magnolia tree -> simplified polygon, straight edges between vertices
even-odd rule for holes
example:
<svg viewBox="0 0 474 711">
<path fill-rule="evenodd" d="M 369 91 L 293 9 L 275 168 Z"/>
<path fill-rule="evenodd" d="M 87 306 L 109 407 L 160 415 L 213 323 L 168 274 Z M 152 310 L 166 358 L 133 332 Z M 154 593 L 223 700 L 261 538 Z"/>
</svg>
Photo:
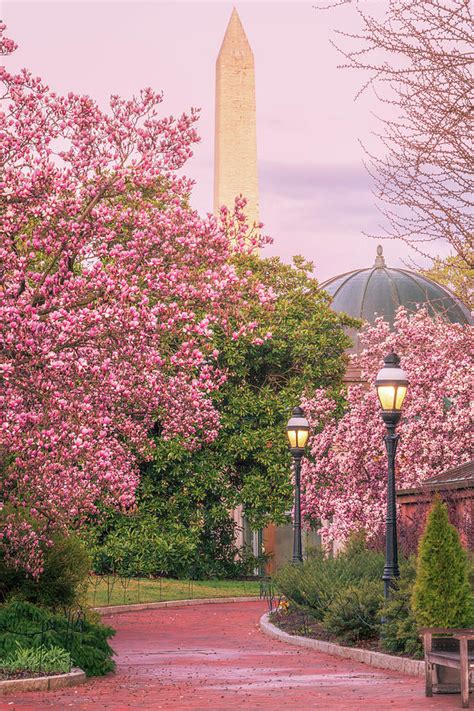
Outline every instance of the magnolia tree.
<svg viewBox="0 0 474 711">
<path fill-rule="evenodd" d="M 1 67 L 0 248 L 0 474 L 3 505 L 0 541 L 6 559 L 36 576 L 41 572 L 42 548 L 52 527 L 78 525 L 103 503 L 128 507 L 133 504 L 137 478 L 136 459 L 149 456 L 151 444 L 148 434 L 157 421 L 163 437 L 179 435 L 189 448 L 199 439 L 213 440 L 219 419 L 209 396 L 223 378 L 214 365 L 218 354 L 210 345 L 214 326 L 230 329 L 242 307 L 242 294 L 247 288 L 245 276 L 238 276 L 229 262 L 230 251 L 253 249 L 259 238 L 243 240 L 247 229 L 240 209 L 245 203 L 237 200 L 235 215 L 224 214 L 222 223 L 199 217 L 188 204 L 191 183 L 176 173 L 191 155 L 197 111 L 177 118 L 159 116 L 161 96 L 148 89 L 129 101 L 112 96 L 109 111 L 105 114 L 89 96 L 58 96 L 26 70 L 14 75 Z M 1 25 L 1 51 L 5 56 L 15 49 L 14 43 L 4 37 Z"/>
<path fill-rule="evenodd" d="M 372 539 L 383 531 L 386 510 L 387 462 L 383 439 L 384 429 L 374 383 L 376 375 L 382 364 L 384 355 L 392 348 L 399 355 L 410 382 L 398 431 L 400 439 L 396 463 L 398 488 L 417 486 L 425 479 L 469 459 L 471 432 L 470 414 L 471 382 L 474 347 L 472 328 L 449 323 L 440 318 L 434 319 L 423 309 L 411 316 L 401 307 L 396 318 L 393 331 L 380 319 L 360 335 L 364 351 L 358 359 L 363 379 L 367 384 L 350 387 L 346 394 L 330 400 L 322 390 L 303 403 L 311 424 L 316 431 L 310 442 L 310 457 L 303 467 L 304 515 L 308 522 L 323 521 L 321 532 L 326 541 L 346 539 L 350 533 L 363 528 Z"/>
</svg>

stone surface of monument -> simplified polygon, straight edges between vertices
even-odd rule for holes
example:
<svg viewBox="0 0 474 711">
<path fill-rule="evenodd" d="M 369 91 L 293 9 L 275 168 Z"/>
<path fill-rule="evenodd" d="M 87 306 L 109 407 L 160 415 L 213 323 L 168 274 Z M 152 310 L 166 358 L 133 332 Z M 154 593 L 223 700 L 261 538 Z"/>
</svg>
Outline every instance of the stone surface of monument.
<svg viewBox="0 0 474 711">
<path fill-rule="evenodd" d="M 234 7 L 229 21 L 216 63 L 215 126 L 214 206 L 215 215 L 223 205 L 232 210 L 236 196 L 241 195 L 247 198 L 246 214 L 250 225 L 259 220 L 256 123 L 255 75 L 253 53 L 236 9 Z"/>
</svg>

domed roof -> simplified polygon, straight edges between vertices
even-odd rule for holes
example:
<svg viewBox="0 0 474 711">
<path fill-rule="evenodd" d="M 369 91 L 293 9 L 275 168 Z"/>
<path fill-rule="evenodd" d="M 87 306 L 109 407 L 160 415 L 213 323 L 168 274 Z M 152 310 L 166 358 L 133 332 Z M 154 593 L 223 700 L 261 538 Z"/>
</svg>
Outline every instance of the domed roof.
<svg viewBox="0 0 474 711">
<path fill-rule="evenodd" d="M 432 315 L 438 314 L 443 316 L 452 323 L 466 324 L 471 322 L 470 313 L 466 306 L 448 289 L 421 275 L 404 269 L 386 268 L 382 247 L 378 245 L 376 261 L 372 268 L 357 270 L 334 277 L 321 285 L 333 298 L 331 306 L 336 312 L 343 312 L 372 324 L 380 315 L 386 321 L 393 325 L 396 310 L 401 305 L 414 312 L 420 305 L 425 305 Z"/>
</svg>

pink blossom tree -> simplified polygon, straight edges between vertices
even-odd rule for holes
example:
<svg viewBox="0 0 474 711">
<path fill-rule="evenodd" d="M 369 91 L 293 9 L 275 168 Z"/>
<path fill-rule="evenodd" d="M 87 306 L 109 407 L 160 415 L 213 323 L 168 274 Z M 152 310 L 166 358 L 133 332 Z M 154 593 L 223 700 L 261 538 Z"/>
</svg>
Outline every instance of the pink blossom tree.
<svg viewBox="0 0 474 711">
<path fill-rule="evenodd" d="M 472 434 L 470 416 L 471 384 L 473 360 L 473 335 L 471 327 L 448 323 L 440 318 L 432 319 L 423 308 L 412 316 L 400 307 L 392 332 L 382 319 L 364 330 L 360 337 L 364 349 L 358 361 L 366 385 L 353 386 L 332 399 L 320 390 L 303 403 L 311 424 L 316 431 L 310 442 L 310 460 L 303 466 L 304 512 L 307 521 L 323 521 L 321 532 L 327 542 L 334 539 L 345 540 L 351 532 L 364 528 L 369 538 L 374 538 L 383 531 L 386 506 L 386 456 L 383 438 L 384 430 L 374 383 L 385 354 L 392 348 L 401 358 L 403 369 L 408 373 L 410 384 L 399 426 L 400 442 L 397 452 L 397 484 L 399 488 L 417 486 L 427 478 L 469 460 L 472 450 Z"/>
<path fill-rule="evenodd" d="M 165 437 L 180 436 L 185 446 L 192 447 L 199 438 L 210 442 L 216 435 L 219 421 L 209 396 L 223 378 L 216 368 L 211 339 L 214 328 L 235 329 L 235 315 L 241 313 L 246 282 L 228 262 L 231 252 L 253 248 L 260 238 L 249 237 L 238 199 L 235 215 L 223 214 L 222 224 L 209 216 L 204 220 L 188 206 L 192 183 L 177 173 L 192 153 L 198 111 L 176 118 L 159 116 L 161 96 L 147 88 L 131 101 L 112 96 L 109 112 L 103 112 L 89 96 L 58 96 L 29 71 L 13 74 L 1 67 L 0 152 L 0 386 L 0 476 L 3 505 L 0 545 L 7 560 L 37 576 L 41 571 L 41 544 L 47 543 L 51 528 L 77 526 L 96 513 L 99 502 L 126 507 L 133 505 L 137 478 L 137 458 L 150 455 L 149 431 L 157 421 Z M 7 56 L 16 46 L 3 35 L 6 26 L 0 26 L 0 52 Z"/>
</svg>

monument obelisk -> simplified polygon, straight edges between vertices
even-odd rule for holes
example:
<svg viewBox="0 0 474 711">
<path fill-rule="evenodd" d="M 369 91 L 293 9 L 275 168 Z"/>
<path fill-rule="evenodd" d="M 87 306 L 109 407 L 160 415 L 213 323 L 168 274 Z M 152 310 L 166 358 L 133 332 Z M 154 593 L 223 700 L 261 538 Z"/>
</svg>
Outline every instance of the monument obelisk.
<svg viewBox="0 0 474 711">
<path fill-rule="evenodd" d="M 229 21 L 216 63 L 215 128 L 214 210 L 215 215 L 223 205 L 232 210 L 235 198 L 241 194 L 247 199 L 246 213 L 250 227 L 259 220 L 256 126 L 255 75 L 253 54 L 237 11 L 234 7 Z"/>
</svg>

